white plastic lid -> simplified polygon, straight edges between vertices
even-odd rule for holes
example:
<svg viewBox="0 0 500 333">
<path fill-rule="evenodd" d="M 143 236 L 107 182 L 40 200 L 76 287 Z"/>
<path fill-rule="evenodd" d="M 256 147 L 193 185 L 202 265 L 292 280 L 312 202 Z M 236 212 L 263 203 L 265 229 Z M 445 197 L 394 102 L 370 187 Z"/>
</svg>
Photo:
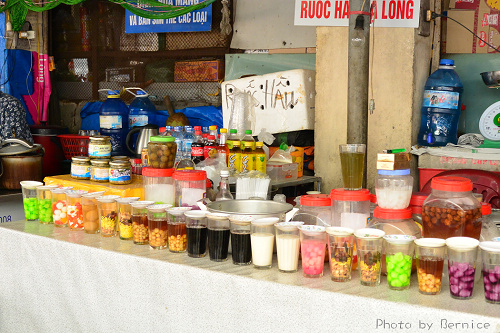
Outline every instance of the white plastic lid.
<svg viewBox="0 0 500 333">
<path fill-rule="evenodd" d="M 207 211 L 199 210 L 190 210 L 192 211 L 187 211 L 183 214 L 187 217 L 194 219 L 200 219 L 206 217 L 207 213 L 208 213 Z"/>
<path fill-rule="evenodd" d="M 170 214 L 175 216 L 179 216 L 185 214 L 185 212 L 192 210 L 192 207 L 172 207 L 165 210 Z"/>
<path fill-rule="evenodd" d="M 455 250 L 462 251 L 466 251 L 475 249 L 479 245 L 479 241 L 476 239 L 468 237 L 453 237 L 446 239 L 446 243 L 447 247 Z"/>
<path fill-rule="evenodd" d="M 302 225 L 298 227 L 300 231 L 311 233 L 324 233 L 326 228 L 322 226 L 312 225 Z"/>
<path fill-rule="evenodd" d="M 140 199 L 140 197 L 123 197 L 121 198 L 117 198 L 116 201 L 121 204 L 132 203 L 130 202 L 136 201 Z"/>
<path fill-rule="evenodd" d="M 385 235 L 385 232 L 381 230 L 372 228 L 363 228 L 355 231 L 354 235 L 358 238 L 363 239 L 373 239 L 373 240 L 381 238 Z"/>
<path fill-rule="evenodd" d="M 133 201 L 135 202 L 131 202 L 131 206 L 135 208 L 146 208 L 146 207 L 154 204 L 154 201 Z"/>
<path fill-rule="evenodd" d="M 94 192 L 83 194 L 82 197 L 87 198 L 93 198 L 101 196 L 106 192 L 104 191 L 97 191 L 99 192 Z"/>
<path fill-rule="evenodd" d="M 68 190 L 67 192 L 66 190 L 66 195 L 70 197 L 80 197 L 88 193 L 87 191 L 81 190 Z"/>
<path fill-rule="evenodd" d="M 411 235 L 404 235 L 398 234 L 396 235 L 386 235 L 382 238 L 388 242 L 394 244 L 398 244 L 403 245 L 408 244 L 412 242 L 416 239 L 416 237 Z"/>
<path fill-rule="evenodd" d="M 209 213 L 205 216 L 207 216 L 207 218 L 219 220 L 228 219 L 230 215 L 229 214 L 219 213 Z"/>
<path fill-rule="evenodd" d="M 30 189 L 35 189 L 37 187 L 45 185 L 41 182 L 35 181 L 21 181 L 20 184 L 23 188 Z"/>
<path fill-rule="evenodd" d="M 160 212 L 165 211 L 173 206 L 170 204 L 153 204 L 155 205 L 148 206 L 147 209 L 153 211 Z"/>
<path fill-rule="evenodd" d="M 120 196 L 116 195 L 106 195 L 104 196 L 100 196 L 95 199 L 98 201 L 104 203 L 110 203 L 114 202 L 118 199 L 120 199 Z"/>
<path fill-rule="evenodd" d="M 279 222 L 274 224 L 276 228 L 277 228 L 283 231 L 292 231 L 296 229 L 297 229 L 304 224 L 304 222 L 296 221 L 292 221 L 288 222 Z"/>
<path fill-rule="evenodd" d="M 223 177 L 229 177 L 230 173 L 229 174 L 229 170 L 221 170 L 220 172 L 220 176 Z"/>
<path fill-rule="evenodd" d="M 253 219 L 253 217 L 246 215 L 238 215 L 234 214 L 236 215 L 231 215 L 229 216 L 229 220 L 233 222 L 245 222 L 250 223 Z"/>
<path fill-rule="evenodd" d="M 254 225 L 273 225 L 278 222 L 279 222 L 279 218 L 275 217 L 269 217 L 265 218 L 262 218 L 256 219 L 251 222 Z"/>
<path fill-rule="evenodd" d="M 39 190 L 43 191 L 46 190 L 51 190 L 49 191 L 56 189 L 57 187 L 57 185 L 44 185 L 42 186 L 37 186 L 36 189 Z"/>
<path fill-rule="evenodd" d="M 441 247 L 445 245 L 446 243 L 447 242 L 443 239 L 437 238 L 421 238 L 415 240 L 416 245 L 424 247 Z"/>
<path fill-rule="evenodd" d="M 327 227 L 326 230 L 327 233 L 334 236 L 349 236 L 354 234 L 354 230 L 350 228 L 342 227 Z"/>
<path fill-rule="evenodd" d="M 483 250 L 489 252 L 493 252 L 500 253 L 500 242 L 488 241 L 483 241 L 485 242 L 480 242 L 479 247 Z"/>
</svg>

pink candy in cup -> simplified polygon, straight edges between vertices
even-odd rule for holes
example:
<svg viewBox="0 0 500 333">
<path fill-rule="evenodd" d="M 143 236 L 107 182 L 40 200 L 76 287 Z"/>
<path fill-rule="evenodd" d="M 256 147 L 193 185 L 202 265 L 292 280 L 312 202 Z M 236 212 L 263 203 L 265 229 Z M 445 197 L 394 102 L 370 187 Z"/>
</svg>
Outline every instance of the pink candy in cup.
<svg viewBox="0 0 500 333">
<path fill-rule="evenodd" d="M 467 299 L 472 297 L 474 284 L 475 268 L 475 262 L 479 241 L 473 238 L 467 237 L 453 237 L 446 239 L 446 241 L 448 252 L 448 267 L 450 286 L 450 293 L 453 299 Z"/>
<path fill-rule="evenodd" d="M 484 286 L 485 294 L 485 298 L 488 303 L 500 304 L 500 242 L 487 241 L 479 243 L 479 246 L 481 249 L 483 265 L 482 269 L 483 275 Z"/>
<path fill-rule="evenodd" d="M 303 225 L 299 227 L 300 235 L 303 275 L 304 277 L 317 278 L 323 276 L 323 273 L 326 244 L 326 236 L 325 227 L 312 225 Z"/>
</svg>

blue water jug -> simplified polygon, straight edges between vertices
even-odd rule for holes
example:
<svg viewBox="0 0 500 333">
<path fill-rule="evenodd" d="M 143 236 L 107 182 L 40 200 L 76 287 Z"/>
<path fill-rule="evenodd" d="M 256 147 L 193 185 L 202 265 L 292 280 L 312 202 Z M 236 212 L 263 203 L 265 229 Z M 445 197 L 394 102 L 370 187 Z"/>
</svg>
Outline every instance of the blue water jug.
<svg viewBox="0 0 500 333">
<path fill-rule="evenodd" d="M 135 94 L 136 98 L 132 102 L 129 107 L 129 127 L 131 128 L 137 126 L 144 126 L 148 124 L 154 124 L 155 120 L 156 112 L 156 108 L 149 98 L 147 92 L 141 89 L 142 90 L 137 90 Z"/>
<path fill-rule="evenodd" d="M 449 59 L 441 59 L 439 69 L 430 75 L 426 81 L 421 112 L 421 124 L 418 136 L 418 144 L 425 146 L 444 146 L 448 143 L 457 143 L 457 134 L 459 118 L 461 110 L 461 105 L 463 89 L 463 85 L 458 75 L 454 69 L 454 61 Z"/>
<path fill-rule="evenodd" d="M 103 102 L 99 111 L 100 133 L 102 135 L 109 136 L 111 143 L 111 156 L 124 155 L 128 155 L 128 152 L 126 148 L 125 141 L 128 131 L 128 116 L 129 110 L 126 104 L 120 99 L 119 92 L 115 90 L 108 90 L 108 96 L 105 102 Z"/>
</svg>

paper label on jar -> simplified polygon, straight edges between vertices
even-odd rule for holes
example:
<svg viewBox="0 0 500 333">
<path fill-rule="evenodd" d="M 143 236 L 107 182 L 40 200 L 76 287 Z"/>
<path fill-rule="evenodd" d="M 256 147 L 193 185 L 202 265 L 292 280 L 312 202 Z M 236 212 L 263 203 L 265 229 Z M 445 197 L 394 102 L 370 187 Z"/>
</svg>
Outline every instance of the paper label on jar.
<svg viewBox="0 0 500 333">
<path fill-rule="evenodd" d="M 84 178 L 90 178 L 90 166 L 80 165 L 71 163 L 71 176 L 75 177 Z"/>
<path fill-rule="evenodd" d="M 89 144 L 88 151 L 89 158 L 90 157 L 110 157 L 111 153 L 111 144 L 103 145 Z"/>
<path fill-rule="evenodd" d="M 144 126 L 148 124 L 148 116 L 146 115 L 129 115 L 129 125 L 130 127 L 137 126 Z"/>
<path fill-rule="evenodd" d="M 105 168 L 94 168 L 93 171 L 93 179 L 96 180 L 108 180 L 109 178 L 109 169 Z"/>
<path fill-rule="evenodd" d="M 118 115 L 119 116 L 100 116 L 99 118 L 100 124 L 100 128 L 109 129 L 121 129 L 122 127 L 122 117 Z"/>
<path fill-rule="evenodd" d="M 131 170 L 129 169 L 110 169 L 109 176 L 109 180 L 110 182 L 115 181 L 115 182 L 128 181 L 131 179 Z"/>
<path fill-rule="evenodd" d="M 444 91 L 430 90 L 424 90 L 424 96 L 422 106 L 425 107 L 441 108 L 450 109 L 458 109 L 459 99 L 459 92 Z"/>
</svg>

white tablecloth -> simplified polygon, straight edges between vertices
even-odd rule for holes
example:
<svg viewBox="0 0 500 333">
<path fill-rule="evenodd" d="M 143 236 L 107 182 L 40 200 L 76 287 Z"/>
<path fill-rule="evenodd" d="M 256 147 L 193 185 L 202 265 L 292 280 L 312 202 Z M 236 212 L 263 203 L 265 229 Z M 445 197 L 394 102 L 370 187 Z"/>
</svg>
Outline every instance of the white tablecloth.
<svg viewBox="0 0 500 333">
<path fill-rule="evenodd" d="M 279 273 L 275 262 L 271 270 L 258 270 L 250 266 L 235 266 L 231 260 L 218 264 L 206 258 L 196 259 L 183 254 L 173 254 L 165 250 L 158 251 L 114 238 L 108 238 L 32 222 L 19 221 L 0 225 L 0 332 L 175 332 L 311 332 L 500 332 L 500 305 L 485 303 L 482 281 L 476 284 L 473 299 L 464 301 L 451 299 L 447 284 L 439 296 L 419 295 L 415 275 L 408 291 L 390 291 L 385 278 L 379 287 L 360 287 L 357 271 L 349 283 L 333 283 L 326 267 L 324 277 L 319 279 L 305 279 L 301 273 Z M 453 328 L 443 328 L 444 322 L 459 324 Z M 478 328 L 485 323 L 490 325 L 486 328 Z"/>
</svg>

